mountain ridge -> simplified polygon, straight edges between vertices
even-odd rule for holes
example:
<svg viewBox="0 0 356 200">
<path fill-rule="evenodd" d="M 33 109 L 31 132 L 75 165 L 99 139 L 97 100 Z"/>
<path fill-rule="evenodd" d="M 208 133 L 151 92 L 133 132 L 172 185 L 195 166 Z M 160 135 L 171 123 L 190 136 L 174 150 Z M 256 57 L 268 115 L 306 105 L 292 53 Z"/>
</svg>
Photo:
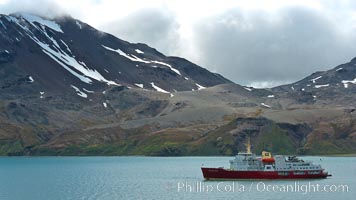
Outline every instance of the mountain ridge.
<svg viewBox="0 0 356 200">
<path fill-rule="evenodd" d="M 251 137 L 254 151 L 266 149 L 276 153 L 301 154 L 343 154 L 356 152 L 355 85 L 353 81 L 356 76 L 355 59 L 328 71 L 313 74 L 295 83 L 284 85 L 269 89 L 259 89 L 238 85 L 183 58 L 167 56 L 144 44 L 127 42 L 97 30 L 78 20 L 68 17 L 52 21 L 47 19 L 22 14 L 0 15 L 0 155 L 149 155 L 170 156 L 193 155 L 232 155 L 242 149 L 247 136 Z"/>
<path fill-rule="evenodd" d="M 155 49 L 151 48 L 144 44 L 135 44 L 124 41 L 109 34 L 98 31 L 92 27 L 68 16 L 51 21 L 40 17 L 21 13 L 5 16 L 1 16 L 1 20 L 4 27 L 2 31 L 3 45 L 10 57 L 17 58 L 11 61 L 23 66 L 24 64 L 31 65 L 34 61 L 38 65 L 47 65 L 47 67 L 41 66 L 40 67 L 32 66 L 24 69 L 27 70 L 29 81 L 36 80 L 36 76 L 40 78 L 41 74 L 31 76 L 31 70 L 38 70 L 38 73 L 49 73 L 52 71 L 56 71 L 55 75 L 69 79 L 69 84 L 73 82 L 75 86 L 88 84 L 86 90 L 95 89 L 92 85 L 99 85 L 103 83 L 110 85 L 125 85 L 131 87 L 142 87 L 155 90 L 162 87 L 161 91 L 166 91 L 170 93 L 177 91 L 197 89 L 204 87 L 212 86 L 218 84 L 231 82 L 220 75 L 214 74 L 184 59 L 180 59 L 176 57 L 167 57 L 160 53 Z M 51 89 L 63 87 L 62 81 L 57 81 L 56 86 Z M 27 57 L 29 52 L 23 50 L 28 48 L 31 56 L 37 56 L 32 59 Z M 210 77 L 207 79 L 199 78 L 199 73 Z M 45 86 L 51 85 L 50 80 L 46 80 Z M 7 32 L 11 33 L 11 37 L 5 37 Z M 70 77 L 65 73 L 69 73 L 76 77 Z M 50 70 L 45 71 L 48 66 L 52 66 Z M 174 67 L 168 62 L 174 62 Z M 163 78 L 169 79 L 169 83 Z M 180 69 L 179 65 L 185 66 Z M 5 28 L 9 25 L 9 29 Z M 53 66 L 57 66 L 55 70 Z M 93 80 L 96 84 L 92 84 Z M 16 46 L 17 44 L 21 49 Z"/>
</svg>

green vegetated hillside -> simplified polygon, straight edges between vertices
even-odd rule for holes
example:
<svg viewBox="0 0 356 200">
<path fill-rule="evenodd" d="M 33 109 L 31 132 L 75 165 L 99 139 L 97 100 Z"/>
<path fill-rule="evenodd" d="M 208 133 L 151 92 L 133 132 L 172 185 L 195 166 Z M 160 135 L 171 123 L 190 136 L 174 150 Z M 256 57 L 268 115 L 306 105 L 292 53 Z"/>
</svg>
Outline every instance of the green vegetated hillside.
<svg viewBox="0 0 356 200">
<path fill-rule="evenodd" d="M 52 142 L 43 144 L 38 143 L 35 138 L 24 140 L 20 138 L 8 140 L 2 140 L 0 155 L 65 155 L 70 156 L 74 155 L 78 156 L 95 155 L 138 155 L 161 156 L 191 156 L 234 155 L 240 151 L 244 151 L 247 138 L 250 137 L 253 151 L 258 155 L 263 150 L 271 151 L 275 154 L 322 155 L 347 154 L 355 153 L 355 134 L 348 134 L 348 130 L 352 128 L 354 131 L 354 122 L 341 127 L 331 123 L 318 125 L 315 129 L 306 124 L 298 124 L 278 123 L 263 117 L 255 118 L 236 118 L 225 124 L 220 126 L 213 126 L 208 128 L 204 126 L 196 126 L 180 128 L 169 128 L 153 132 L 146 131 L 152 127 L 142 127 L 135 129 L 107 128 L 99 130 L 95 129 L 62 135 Z"/>
<path fill-rule="evenodd" d="M 254 91 L 258 94 L 253 94 L 237 85 L 222 85 L 198 91 L 184 92 L 177 92 L 174 97 L 156 92 L 136 89 L 120 88 L 114 87 L 107 90 L 101 98 L 110 99 L 110 104 L 107 109 L 96 103 L 86 103 L 70 97 L 63 98 L 54 95 L 43 99 L 23 96 L 21 99 L 3 100 L 0 106 L 0 155 L 135 155 L 168 156 L 233 155 L 240 151 L 244 151 L 247 137 L 251 138 L 253 152 L 259 154 L 263 149 L 278 154 L 317 155 L 350 154 L 356 153 L 356 136 L 355 113 L 351 107 L 313 104 L 303 104 L 283 98 L 265 98 L 265 91 Z M 260 101 L 266 101 L 272 108 L 259 105 Z"/>
</svg>

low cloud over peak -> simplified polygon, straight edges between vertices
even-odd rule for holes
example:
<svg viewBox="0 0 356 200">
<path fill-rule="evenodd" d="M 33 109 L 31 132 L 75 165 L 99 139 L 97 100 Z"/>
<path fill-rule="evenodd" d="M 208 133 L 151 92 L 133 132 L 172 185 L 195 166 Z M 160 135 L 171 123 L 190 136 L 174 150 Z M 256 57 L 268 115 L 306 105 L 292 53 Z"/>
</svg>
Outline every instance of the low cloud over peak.
<svg viewBox="0 0 356 200">
<path fill-rule="evenodd" d="M 66 14 L 65 11 L 57 2 L 48 0 L 8 0 L 1 3 L 3 3 L 4 4 L 0 4 L 0 13 L 4 14 L 19 13 L 23 12 L 24 13 L 37 14 L 35 15 L 44 16 L 49 18 L 53 18 L 61 16 Z"/>
</svg>

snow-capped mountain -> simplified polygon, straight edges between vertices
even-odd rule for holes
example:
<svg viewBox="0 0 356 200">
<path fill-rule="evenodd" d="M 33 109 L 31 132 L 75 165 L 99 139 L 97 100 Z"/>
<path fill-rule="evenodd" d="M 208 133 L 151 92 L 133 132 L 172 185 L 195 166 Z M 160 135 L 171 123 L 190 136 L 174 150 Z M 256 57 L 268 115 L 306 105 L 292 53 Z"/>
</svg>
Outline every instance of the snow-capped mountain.
<svg viewBox="0 0 356 200">
<path fill-rule="evenodd" d="M 42 96 L 47 93 L 65 92 L 69 94 L 76 94 L 80 97 L 89 99 L 93 93 L 103 91 L 109 86 L 126 86 L 130 88 L 139 88 L 158 91 L 164 93 L 173 93 L 177 91 L 186 91 L 199 90 L 203 88 L 231 82 L 218 74 L 212 73 L 182 58 L 166 56 L 154 49 L 144 44 L 134 44 L 119 39 L 109 34 L 99 31 L 84 23 L 68 16 L 52 19 L 24 13 L 17 13 L 9 15 L 0 15 L 0 63 L 2 70 L 0 84 L 3 90 L 15 92 L 35 92 Z"/>
<path fill-rule="evenodd" d="M 303 99 L 310 102 L 316 102 L 321 100 L 322 102 L 329 101 L 328 103 L 336 103 L 344 105 L 348 105 L 350 103 L 354 104 L 355 97 L 356 91 L 356 57 L 349 62 L 337 66 L 332 69 L 326 71 L 322 71 L 316 72 L 312 74 L 301 80 L 291 84 L 280 86 L 273 88 L 272 87 L 272 91 L 281 96 L 284 94 L 290 98 L 294 97 L 299 99 Z"/>
<path fill-rule="evenodd" d="M 97 30 L 78 20 L 68 17 L 49 19 L 29 14 L 20 13 L 0 16 L 0 155 L 232 155 L 245 140 L 246 133 L 252 137 L 256 147 L 262 147 L 266 144 L 273 144 L 277 152 L 298 152 L 310 154 L 356 153 L 355 103 L 356 99 L 356 59 L 325 72 L 317 72 L 298 82 L 269 89 L 258 89 L 237 85 L 219 75 L 198 66 L 182 58 L 166 56 L 145 44 L 133 44 Z M 346 148 L 339 148 L 340 144 Z"/>
</svg>

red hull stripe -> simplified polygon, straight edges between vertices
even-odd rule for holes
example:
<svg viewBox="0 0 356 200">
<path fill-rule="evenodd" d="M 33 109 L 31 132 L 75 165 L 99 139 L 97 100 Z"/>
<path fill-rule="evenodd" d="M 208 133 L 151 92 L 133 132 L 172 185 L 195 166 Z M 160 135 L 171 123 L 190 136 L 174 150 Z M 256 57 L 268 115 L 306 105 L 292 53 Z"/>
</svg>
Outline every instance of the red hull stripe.
<svg viewBox="0 0 356 200">
<path fill-rule="evenodd" d="M 293 171 L 236 171 L 228 170 L 221 168 L 202 168 L 201 167 L 204 178 L 209 180 L 210 179 L 306 179 L 325 178 L 329 175 L 328 174 L 323 172 L 324 171 L 313 171 L 312 173 L 304 171 L 303 172 Z"/>
</svg>

